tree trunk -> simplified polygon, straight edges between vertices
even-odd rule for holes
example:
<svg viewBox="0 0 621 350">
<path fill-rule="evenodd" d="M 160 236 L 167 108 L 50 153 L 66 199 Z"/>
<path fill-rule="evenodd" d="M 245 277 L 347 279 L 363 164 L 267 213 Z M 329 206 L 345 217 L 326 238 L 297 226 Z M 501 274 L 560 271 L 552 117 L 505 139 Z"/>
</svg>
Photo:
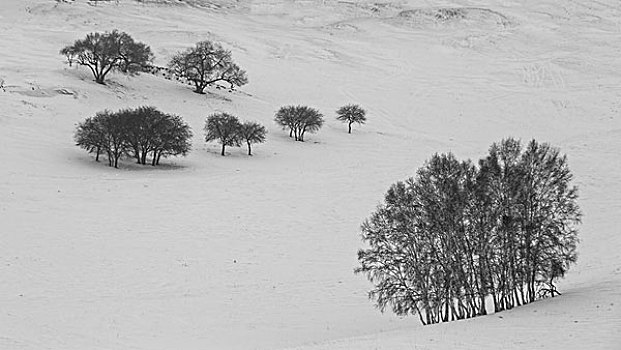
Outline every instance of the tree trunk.
<svg viewBox="0 0 621 350">
<path fill-rule="evenodd" d="M 486 306 L 485 295 L 482 293 L 480 296 L 480 303 L 479 308 L 478 315 L 487 315 Z"/>
<path fill-rule="evenodd" d="M 196 81 L 194 81 L 195 87 L 195 88 L 194 92 L 199 94 L 203 94 L 204 92 L 204 88 L 207 87 L 203 85 L 202 82 Z"/>
<path fill-rule="evenodd" d="M 534 302 L 536 298 L 535 289 L 535 272 L 533 272 L 532 275 L 530 282 L 530 290 L 529 294 L 530 294 L 529 302 Z"/>
<path fill-rule="evenodd" d="M 141 157 L 141 164 L 144 165 L 146 164 L 147 155 L 148 153 L 146 149 L 143 149 L 143 151 Z"/>
<path fill-rule="evenodd" d="M 96 156 L 96 162 L 99 162 L 99 158 L 101 150 L 100 147 L 97 147 Z"/>
<path fill-rule="evenodd" d="M 517 286 L 516 286 L 513 292 L 514 296 L 514 298 L 516 306 L 520 306 L 523 304 L 520 301 L 519 294 Z"/>
<path fill-rule="evenodd" d="M 252 156 L 251 149 L 251 143 L 249 142 L 247 142 L 248 148 L 248 155 L 251 156 Z"/>
<path fill-rule="evenodd" d="M 419 319 L 422 324 L 422 325 L 426 325 L 426 323 L 420 310 L 417 310 L 417 313 L 419 317 Z"/>
<path fill-rule="evenodd" d="M 222 144 L 221 155 L 224 156 L 225 156 L 225 144 Z"/>
<path fill-rule="evenodd" d="M 105 71 L 105 67 L 101 66 L 102 67 L 97 67 L 100 65 L 96 65 L 95 70 L 95 78 L 97 83 L 104 85 Z"/>
<path fill-rule="evenodd" d="M 352 126 L 352 122 L 349 122 L 349 126 L 348 124 L 349 128 L 348 133 L 351 134 Z"/>
<path fill-rule="evenodd" d="M 161 156 L 162 155 L 162 151 L 160 151 L 157 156 L 156 165 L 159 165 Z"/>
</svg>

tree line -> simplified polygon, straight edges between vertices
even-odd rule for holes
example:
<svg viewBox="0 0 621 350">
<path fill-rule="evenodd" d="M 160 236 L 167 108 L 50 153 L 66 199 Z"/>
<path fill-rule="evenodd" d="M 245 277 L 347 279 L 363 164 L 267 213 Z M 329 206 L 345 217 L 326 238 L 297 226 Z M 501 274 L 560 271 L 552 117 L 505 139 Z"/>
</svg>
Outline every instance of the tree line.
<svg viewBox="0 0 621 350">
<path fill-rule="evenodd" d="M 113 71 L 132 74 L 147 70 L 151 67 L 154 57 L 150 47 L 144 43 L 135 41 L 129 34 L 116 30 L 109 32 L 95 32 L 87 34 L 84 39 L 77 40 L 72 44 L 61 49 L 59 53 L 66 57 L 67 63 L 71 66 L 75 63 L 89 68 L 98 84 L 105 84 L 106 75 Z M 190 82 L 195 86 L 194 92 L 202 94 L 207 87 L 218 82 L 227 82 L 233 87 L 234 85 L 241 86 L 248 83 L 247 73 L 233 61 L 231 51 L 226 49 L 219 43 L 206 40 L 197 43 L 193 48 L 189 48 L 174 55 L 168 64 L 168 69 L 180 78 Z"/>
<path fill-rule="evenodd" d="M 557 148 L 532 140 L 524 147 L 519 140 L 509 138 L 492 145 L 487 156 L 479 160 L 478 167 L 469 160 L 459 162 L 453 154 L 436 154 L 418 170 L 416 176 L 392 185 L 385 196 L 384 201 L 361 227 L 362 239 L 369 246 L 357 252 L 360 265 L 355 272 L 363 274 L 375 285 L 368 295 L 383 312 L 387 308 L 400 315 L 416 314 L 424 325 L 474 317 L 487 314 L 489 305 L 495 313 L 532 302 L 539 298 L 558 295 L 555 283 L 577 259 L 577 226 L 581 220 L 576 187 L 571 185 L 572 176 L 565 157 Z"/>
<path fill-rule="evenodd" d="M 146 164 L 149 159 L 152 166 L 159 165 L 161 157 L 187 155 L 191 148 L 192 131 L 188 124 L 179 116 L 166 114 L 149 105 L 133 109 L 123 109 L 116 112 L 106 111 L 100 112 L 78 124 L 74 137 L 76 145 L 95 155 L 95 160 L 99 161 L 102 154 L 107 156 L 109 166 L 117 168 L 119 160 L 124 156 L 135 158 L 138 164 Z M 266 142 L 267 128 L 258 122 L 250 121 L 241 122 L 238 117 L 228 113 L 213 113 L 206 118 L 204 129 L 206 142 L 218 141 L 221 145 L 221 155 L 225 156 L 226 147 L 239 147 L 246 144 L 248 156 L 252 156 L 252 145 Z M 299 105 L 282 107 L 276 112 L 275 121 L 284 128 L 291 128 L 290 136 L 295 135 L 296 141 L 303 141 L 304 133 L 317 131 L 323 124 L 323 115 L 313 108 Z M 356 105 L 348 105 L 337 110 L 337 119 L 352 122 L 364 123 L 365 110 Z M 355 109 L 357 113 L 351 115 L 340 113 L 344 108 Z"/>
</svg>

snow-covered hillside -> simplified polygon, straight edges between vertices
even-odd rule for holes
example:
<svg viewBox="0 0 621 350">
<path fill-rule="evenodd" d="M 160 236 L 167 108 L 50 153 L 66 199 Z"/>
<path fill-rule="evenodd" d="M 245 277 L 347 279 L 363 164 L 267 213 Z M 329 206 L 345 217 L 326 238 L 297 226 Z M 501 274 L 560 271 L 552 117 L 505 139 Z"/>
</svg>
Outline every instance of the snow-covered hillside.
<svg viewBox="0 0 621 350">
<path fill-rule="evenodd" d="M 621 343 L 621 157 L 621 5 L 620 1 L 530 0 L 383 1 L 289 0 L 189 1 L 114 1 L 93 5 L 84 0 L 62 3 L 51 0 L 1 0 L 0 5 L 0 79 L 5 85 L 0 91 L 0 349 L 357 349 L 618 349 Z M 508 136 L 550 142 L 568 155 L 584 210 L 579 261 L 560 285 L 562 295 L 507 312 L 454 323 L 420 327 L 416 317 L 400 318 L 378 312 L 366 296 L 370 283 L 353 273 L 360 241 L 359 226 L 380 201 L 389 185 L 410 176 L 435 152 L 453 152 L 460 158 L 480 158 L 492 142 Z M 204 39 L 218 40 L 233 51 L 233 58 L 248 72 L 250 83 L 236 91 L 212 90 L 206 95 L 195 95 L 188 86 L 146 74 L 134 77 L 112 74 L 108 86 L 96 85 L 87 69 L 67 67 L 58 50 L 89 33 L 117 28 L 152 46 L 158 65 L 165 65 L 172 54 Z M 126 160 L 117 171 L 97 162 L 72 142 L 76 123 L 97 111 L 147 105 L 183 116 L 195 131 L 193 151 L 188 158 L 167 160 L 161 168 L 143 167 Z M 218 110 L 268 125 L 268 143 L 256 146 L 249 158 L 243 148 L 229 150 L 226 158 L 219 155 L 219 145 L 203 142 L 204 117 Z M 322 110 L 329 120 L 320 132 L 297 144 L 272 122 L 274 112 L 284 104 L 306 104 Z M 369 111 L 369 122 L 348 135 L 346 126 L 334 120 L 334 110 L 347 103 L 359 103 Z M 459 19 L 438 16 L 438 8 L 463 8 Z"/>
</svg>

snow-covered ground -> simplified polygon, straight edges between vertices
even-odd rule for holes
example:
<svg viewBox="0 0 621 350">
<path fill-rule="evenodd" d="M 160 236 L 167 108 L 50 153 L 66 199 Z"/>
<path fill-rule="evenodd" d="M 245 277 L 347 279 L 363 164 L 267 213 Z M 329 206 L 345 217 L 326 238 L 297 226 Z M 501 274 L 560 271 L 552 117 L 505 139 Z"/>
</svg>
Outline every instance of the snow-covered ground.
<svg viewBox="0 0 621 350">
<path fill-rule="evenodd" d="M 189 1 L 199 7 L 190 7 L 171 0 L 88 4 L 86 0 L 58 4 L 55 0 L 1 0 L 0 5 L 0 97 L 0 349 L 285 349 L 619 349 L 621 345 L 621 66 L 621 3 L 617 0 L 584 1 L 568 0 L 346 1 L 324 0 Z M 380 201 L 388 185 L 412 175 L 432 153 L 453 151 L 459 158 L 480 158 L 491 143 L 509 136 L 551 142 L 567 154 L 580 191 L 584 220 L 581 230 L 580 260 L 560 286 L 563 295 L 499 314 L 453 323 L 421 327 L 416 317 L 402 318 L 379 313 L 367 298 L 368 281 L 352 273 L 361 244 L 358 227 Z M 146 74 L 135 77 L 111 74 L 108 86 L 96 85 L 87 69 L 68 68 L 57 51 L 88 33 L 117 28 L 150 45 L 163 66 L 173 53 L 204 39 L 221 40 L 248 74 L 251 83 L 236 92 L 212 89 L 207 96 L 194 94 L 188 86 Z M 152 104 L 165 112 L 181 114 L 195 130 L 194 149 L 188 158 L 168 160 L 159 168 L 137 166 L 126 160 L 118 170 L 99 164 L 72 143 L 74 124 L 98 111 Z M 206 115 L 222 110 L 269 127 L 268 142 L 254 148 L 255 157 L 246 157 L 244 149 L 231 149 L 221 158 L 218 144 L 204 144 L 202 129 Z M 299 103 L 317 107 L 327 115 L 327 125 L 304 143 L 295 143 L 271 121 L 280 105 Z M 334 111 L 345 103 L 359 103 L 369 111 L 369 123 L 348 135 L 345 126 L 334 120 Z M 447 21 L 434 16 L 436 7 L 464 7 L 465 18 Z"/>
</svg>

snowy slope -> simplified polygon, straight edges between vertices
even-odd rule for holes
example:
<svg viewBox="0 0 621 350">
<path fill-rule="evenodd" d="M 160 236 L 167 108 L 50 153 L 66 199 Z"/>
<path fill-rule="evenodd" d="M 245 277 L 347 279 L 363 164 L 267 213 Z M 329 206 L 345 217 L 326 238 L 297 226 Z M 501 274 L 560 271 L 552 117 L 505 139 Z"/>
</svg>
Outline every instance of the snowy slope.
<svg viewBox="0 0 621 350">
<path fill-rule="evenodd" d="M 126 0 L 93 6 L 82 0 L 59 4 L 51 0 L 3 0 L 0 4 L 0 77 L 6 85 L 0 100 L 0 349 L 443 349 L 452 348 L 527 349 L 617 349 L 621 343 L 621 241 L 618 222 L 621 211 L 621 84 L 621 4 L 612 0 L 585 2 L 563 0 L 338 2 L 333 0 L 193 1 L 197 6 L 173 5 L 173 1 L 139 3 Z M 567 153 L 580 190 L 584 220 L 579 261 L 561 285 L 563 296 L 495 315 L 443 325 L 420 327 L 415 317 L 403 319 L 379 313 L 365 295 L 370 286 L 362 276 L 354 276 L 359 225 L 377 205 L 390 184 L 412 175 L 432 153 L 453 151 L 460 158 L 482 157 L 491 143 L 508 136 L 551 142 Z M 118 28 L 151 45 L 161 66 L 174 52 L 209 37 L 232 49 L 234 59 L 249 72 L 250 83 L 239 91 L 213 90 L 206 96 L 195 95 L 187 86 L 145 74 L 135 77 L 112 75 L 107 86 L 96 85 L 87 70 L 66 67 L 57 51 L 89 32 Z M 77 122 L 97 111 L 151 104 L 166 112 L 181 114 L 195 130 L 194 149 L 188 158 L 169 160 L 161 168 L 140 167 L 127 160 L 118 170 L 107 168 L 73 145 L 72 135 Z M 227 157 L 220 157 L 218 144 L 204 144 L 202 130 L 206 115 L 222 110 L 269 126 L 268 142 L 254 148 L 255 157 L 246 157 L 244 149 L 230 149 Z M 295 143 L 271 121 L 279 106 L 296 103 L 317 107 L 327 115 L 327 125 L 304 143 Z M 346 127 L 333 119 L 334 110 L 349 102 L 359 103 L 369 111 L 369 123 L 347 136 Z M 466 20 L 437 22 L 425 14 L 440 6 L 468 7 Z"/>
</svg>

